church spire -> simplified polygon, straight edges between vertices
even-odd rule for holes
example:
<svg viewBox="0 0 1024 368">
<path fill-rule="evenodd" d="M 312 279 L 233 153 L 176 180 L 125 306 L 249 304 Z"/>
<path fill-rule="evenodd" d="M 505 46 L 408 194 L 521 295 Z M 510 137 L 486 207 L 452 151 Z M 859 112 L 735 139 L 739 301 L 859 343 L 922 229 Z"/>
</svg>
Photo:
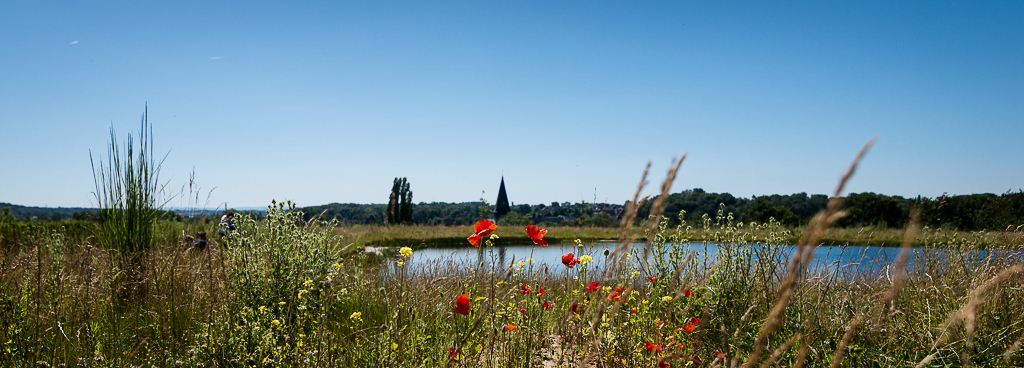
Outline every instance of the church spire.
<svg viewBox="0 0 1024 368">
<path fill-rule="evenodd" d="M 499 189 L 498 196 L 495 205 L 495 213 L 494 211 L 496 221 L 502 217 L 510 212 L 510 207 L 508 199 L 505 188 L 504 180 L 502 175 L 501 183 Z"/>
</svg>

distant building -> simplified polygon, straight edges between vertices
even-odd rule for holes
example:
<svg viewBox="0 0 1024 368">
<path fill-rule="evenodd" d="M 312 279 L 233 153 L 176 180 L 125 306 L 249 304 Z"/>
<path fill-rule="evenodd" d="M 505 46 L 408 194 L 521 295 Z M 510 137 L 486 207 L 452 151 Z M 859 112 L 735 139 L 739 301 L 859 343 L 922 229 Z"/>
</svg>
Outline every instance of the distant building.
<svg viewBox="0 0 1024 368">
<path fill-rule="evenodd" d="M 495 203 L 495 209 L 494 216 L 496 221 L 510 212 L 510 207 L 507 195 L 506 193 L 504 181 L 502 177 L 497 199 Z"/>
</svg>

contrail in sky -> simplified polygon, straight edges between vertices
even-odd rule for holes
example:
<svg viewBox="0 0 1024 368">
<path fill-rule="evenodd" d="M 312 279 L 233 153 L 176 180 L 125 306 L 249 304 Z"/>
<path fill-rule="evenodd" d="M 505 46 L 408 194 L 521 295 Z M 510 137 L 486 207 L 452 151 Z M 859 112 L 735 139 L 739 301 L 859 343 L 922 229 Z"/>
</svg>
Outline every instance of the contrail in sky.
<svg viewBox="0 0 1024 368">
<path fill-rule="evenodd" d="M 212 60 L 222 59 L 224 57 L 220 56 L 214 56 L 216 57 L 211 57 Z"/>
<path fill-rule="evenodd" d="M 73 41 L 67 44 L 70 45 L 74 45 L 80 42 L 76 40 L 74 41 Z"/>
</svg>

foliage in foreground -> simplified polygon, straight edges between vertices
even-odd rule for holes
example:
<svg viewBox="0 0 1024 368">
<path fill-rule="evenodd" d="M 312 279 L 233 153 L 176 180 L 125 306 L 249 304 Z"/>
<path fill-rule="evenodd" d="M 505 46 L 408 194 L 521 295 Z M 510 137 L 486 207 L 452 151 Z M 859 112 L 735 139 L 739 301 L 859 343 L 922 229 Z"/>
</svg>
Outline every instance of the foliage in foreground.
<svg viewBox="0 0 1024 368">
<path fill-rule="evenodd" d="M 1024 366 L 1024 303 L 1020 259 L 998 251 L 976 256 L 974 239 L 959 239 L 939 245 L 945 250 L 917 250 L 899 292 L 888 303 L 879 303 L 896 282 L 899 267 L 831 267 L 804 274 L 785 309 L 773 315 L 772 308 L 787 289 L 783 276 L 790 270 L 788 248 L 781 246 L 790 235 L 773 221 L 765 225 L 734 223 L 728 213 L 669 228 L 667 221 L 653 231 L 651 247 L 631 250 L 607 264 L 605 255 L 580 242 L 573 253 L 554 260 L 523 260 L 500 265 L 490 250 L 506 236 L 523 236 L 520 228 L 501 227 L 483 245 L 482 263 L 414 263 L 417 256 L 411 248 L 383 261 L 372 262 L 365 253 L 349 253 L 328 223 L 302 221 L 303 213 L 282 205 L 273 205 L 262 220 L 241 216 L 237 233 L 203 251 L 172 240 L 146 254 L 146 293 L 128 304 L 116 302 L 117 263 L 105 261 L 111 253 L 87 242 L 76 243 L 59 231 L 23 238 L 24 243 L 4 250 L 0 275 L 0 366 L 176 367 L 319 366 L 487 366 L 647 367 L 656 366 L 739 366 L 764 341 L 760 363 L 775 362 L 783 366 L 943 366 Z M 765 340 L 758 340 L 770 318 L 779 317 L 779 328 Z M 717 247 L 719 263 L 704 256 Z M 684 246 L 697 237 L 705 240 L 702 246 Z M 766 242 L 758 247 L 747 244 L 755 238 Z M 467 302 L 455 302 L 465 293 Z"/>
</svg>

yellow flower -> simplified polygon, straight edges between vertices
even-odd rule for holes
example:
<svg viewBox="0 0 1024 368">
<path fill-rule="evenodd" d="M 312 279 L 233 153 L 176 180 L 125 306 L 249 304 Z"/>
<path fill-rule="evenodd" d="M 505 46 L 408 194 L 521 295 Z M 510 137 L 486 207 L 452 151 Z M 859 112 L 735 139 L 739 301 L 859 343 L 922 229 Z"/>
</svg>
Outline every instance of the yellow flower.
<svg viewBox="0 0 1024 368">
<path fill-rule="evenodd" d="M 276 319 L 274 320 L 272 320 L 271 324 L 274 326 L 278 326 L 280 325 L 280 321 Z"/>
<path fill-rule="evenodd" d="M 586 264 L 594 260 L 593 259 L 591 256 L 587 255 L 584 255 L 580 257 L 580 264 Z"/>
<path fill-rule="evenodd" d="M 400 253 L 403 257 L 408 258 L 412 257 L 413 253 L 413 250 L 409 247 L 403 247 L 400 249 Z"/>
<path fill-rule="evenodd" d="M 404 266 L 404 262 L 398 262 L 397 265 L 398 267 L 402 267 Z"/>
<path fill-rule="evenodd" d="M 530 258 L 529 258 L 525 261 L 528 262 L 530 264 L 534 264 L 534 259 Z"/>
<path fill-rule="evenodd" d="M 349 319 L 354 322 L 362 322 L 361 313 L 361 312 L 356 311 L 358 312 L 354 312 L 350 315 Z"/>
<path fill-rule="evenodd" d="M 492 233 L 490 236 L 490 239 L 497 239 L 499 238 L 496 234 Z"/>
<path fill-rule="evenodd" d="M 664 296 L 662 299 L 663 302 L 669 302 L 674 298 L 671 296 Z"/>
</svg>

